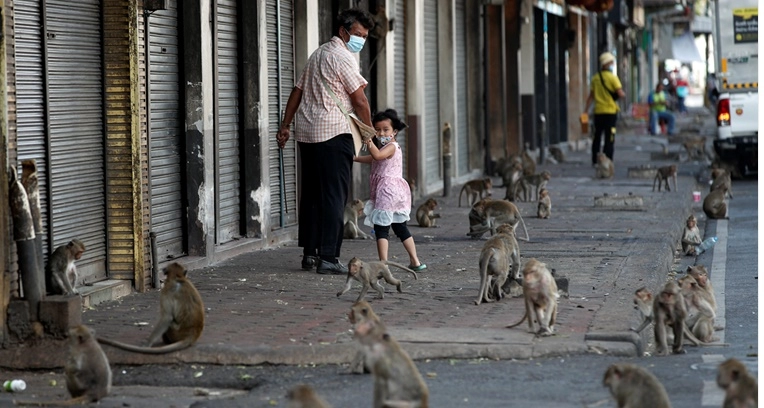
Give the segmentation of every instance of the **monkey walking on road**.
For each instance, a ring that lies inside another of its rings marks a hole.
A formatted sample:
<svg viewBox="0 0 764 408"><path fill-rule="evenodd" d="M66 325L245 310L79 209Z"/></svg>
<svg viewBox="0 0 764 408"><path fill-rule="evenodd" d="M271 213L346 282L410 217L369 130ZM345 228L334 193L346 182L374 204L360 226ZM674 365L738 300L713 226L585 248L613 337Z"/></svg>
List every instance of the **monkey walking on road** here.
<svg viewBox="0 0 764 408"><path fill-rule="evenodd" d="M462 188L459 195L458 206L461 207L462 194L466 192L467 201L470 206L479 200L483 198L491 195L492 181L489 177L484 179L472 180L465 183Z"/></svg>
<svg viewBox="0 0 764 408"><path fill-rule="evenodd" d="M401 281L392 276L392 275L387 265L391 265L408 272L412 274L415 280L418 279L416 272L398 263L390 261L380 261L364 262L355 257L348 262L348 273L345 288L336 294L339 297L351 289L353 279L359 282L363 285L356 302L363 300L369 288L374 288L379 294L380 299L384 299L384 288L378 282L379 279L384 279L388 283L395 286L399 293L402 293Z"/></svg>

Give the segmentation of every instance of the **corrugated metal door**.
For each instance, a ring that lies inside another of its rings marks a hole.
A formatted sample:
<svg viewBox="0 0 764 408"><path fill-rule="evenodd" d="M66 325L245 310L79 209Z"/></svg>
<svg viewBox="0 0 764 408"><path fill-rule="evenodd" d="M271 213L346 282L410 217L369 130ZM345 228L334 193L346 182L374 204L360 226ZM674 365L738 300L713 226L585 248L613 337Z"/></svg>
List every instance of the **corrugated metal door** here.
<svg viewBox="0 0 764 408"><path fill-rule="evenodd" d="M185 254L184 239L184 219L182 189L184 169L183 162L182 125L180 109L179 47L178 32L178 12L176 0L170 0L168 9L156 11L149 16L150 47L149 58L150 137L150 173L151 229L156 235L157 254L159 259L171 259Z"/></svg>
<svg viewBox="0 0 764 408"><path fill-rule="evenodd" d="M455 5L455 60L456 72L456 119L455 129L456 159L456 175L460 176L469 173L468 121L467 108L468 103L467 98L467 74L466 47L465 4L466 0L456 0Z"/></svg>
<svg viewBox="0 0 764 408"><path fill-rule="evenodd" d="M79 238L85 245L87 249L77 266L82 279L89 281L105 278L105 262L106 258L104 154L101 8L99 0L46 0L48 60L49 134L51 148L52 226L54 237L54 246L62 245L73 238Z"/></svg>
<svg viewBox="0 0 764 408"><path fill-rule="evenodd" d="M397 1L395 4L394 17L394 40L393 42L395 59L394 64L394 107L402 120L406 121L407 114L406 105L406 47L405 32L406 28L405 9L405 1ZM408 142L406 132L404 129L398 135L396 139L401 147L403 156L403 175L406 177L408 169L408 152L407 148Z"/></svg>
<svg viewBox="0 0 764 408"><path fill-rule="evenodd" d="M425 0L424 7L424 71L424 116L423 121L424 135L425 169L426 185L432 184L441 179L440 121L439 110L438 39L437 40L438 28L437 0Z"/></svg>
<svg viewBox="0 0 764 408"><path fill-rule="evenodd" d="M35 159L38 167L39 187L43 226L43 230L47 233L49 226L48 202L47 191L48 181L45 110L44 67L43 56L42 21L40 0L16 0L14 6L15 56L16 76L16 106L18 166L19 170L21 161L27 159ZM47 236L43 236L43 254L49 254Z"/></svg>
<svg viewBox="0 0 764 408"><path fill-rule="evenodd" d="M215 60L216 78L216 150L216 211L217 243L222 244L241 237L240 215L241 211L241 194L239 156L239 126L238 55L237 0L218 0L216 6L216 32L215 46L217 55Z"/></svg>
<svg viewBox="0 0 764 408"><path fill-rule="evenodd" d="M270 134L265 136L269 144L269 167L270 207L271 225L274 229L297 224L296 163L296 144L291 137L283 150L283 179L280 173L279 149L274 135L278 131L288 97L294 85L294 51L293 0L277 0L266 3L266 22L268 35L267 40L268 80L268 127Z"/></svg>

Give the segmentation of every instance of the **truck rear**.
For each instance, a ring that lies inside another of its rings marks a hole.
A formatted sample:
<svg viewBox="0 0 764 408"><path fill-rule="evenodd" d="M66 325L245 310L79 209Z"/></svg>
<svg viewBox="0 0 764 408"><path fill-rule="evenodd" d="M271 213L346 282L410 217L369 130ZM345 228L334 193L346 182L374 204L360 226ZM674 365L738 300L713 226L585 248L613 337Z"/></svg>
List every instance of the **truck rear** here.
<svg viewBox="0 0 764 408"><path fill-rule="evenodd" d="M718 87L720 93L717 105L716 117L718 130L714 148L719 160L732 166L738 176L751 172L757 172L758 130L758 0L717 0L714 31L719 82Z"/></svg>

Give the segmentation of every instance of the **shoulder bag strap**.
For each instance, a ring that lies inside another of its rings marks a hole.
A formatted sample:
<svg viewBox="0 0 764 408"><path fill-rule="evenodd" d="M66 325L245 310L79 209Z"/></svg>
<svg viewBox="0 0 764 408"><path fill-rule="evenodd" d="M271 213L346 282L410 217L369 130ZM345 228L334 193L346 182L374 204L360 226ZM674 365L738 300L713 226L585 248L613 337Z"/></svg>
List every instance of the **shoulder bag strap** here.
<svg viewBox="0 0 764 408"><path fill-rule="evenodd" d="M600 71L599 73L599 77L602 84L604 88L608 93L610 95L614 102L616 102L615 98L613 96L613 92L611 92L609 88L606 85L603 78L603 71Z"/></svg>
<svg viewBox="0 0 764 408"><path fill-rule="evenodd" d="M347 120L350 120L349 114L339 99L330 87L329 87L324 75L323 75L321 67L321 63L323 60L322 56L324 51L322 47L321 54L319 57L319 72L323 86L343 113Z"/></svg>

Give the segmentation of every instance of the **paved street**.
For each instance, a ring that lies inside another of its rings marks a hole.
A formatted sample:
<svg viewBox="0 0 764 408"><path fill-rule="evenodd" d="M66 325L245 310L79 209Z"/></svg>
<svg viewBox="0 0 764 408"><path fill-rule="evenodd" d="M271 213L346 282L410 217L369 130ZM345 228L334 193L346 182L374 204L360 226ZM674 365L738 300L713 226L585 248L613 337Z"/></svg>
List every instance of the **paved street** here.
<svg viewBox="0 0 764 408"><path fill-rule="evenodd" d="M433 391L433 406L525 406L521 401L547 401L554 406L611 406L600 379L607 362L636 357L640 348L651 351L651 329L633 341L611 341L629 335L628 328L639 323L631 301L634 290L641 286L657 289L672 271L681 270L695 259L674 256L684 221L691 212L699 217L701 231L706 229L705 217L692 199L692 190L707 191L707 186L697 184L695 175L707 173L704 163L680 162L679 192L651 192L652 179L628 178L628 169L647 164L655 166L674 163L680 145L669 144L669 156L664 155L662 145L649 142L637 127L619 135L616 144L616 177L612 180L594 180L588 151L568 152L566 163L540 165L536 171L551 170L552 178L548 185L553 205L550 220L535 218L535 202L518 203L530 235L530 242L519 241L522 259L538 258L570 281L569 297L561 299L555 337L537 338L527 332L526 324L510 330L504 327L522 317L523 306L520 298L474 306L478 283L477 259L485 238L476 241L466 236L468 207L457 207L458 185L449 197L439 198L441 218L437 228L425 229L411 225L420 258L429 268L416 279L396 271L392 272L406 281L401 295L388 285L383 301L370 292L366 298L417 363ZM104 347L115 370L115 391L101 406L166 406L147 385L169 386L166 396L178 407L209 398L194 386L222 392L212 397L241 396L220 406L282 405L284 389L299 381L321 383L334 406L357 406L358 394L371 395L367 376L344 375L355 351L346 315L360 289L357 285L339 300L335 295L344 284L345 276L320 275L298 269L302 251L293 244L274 249L250 253L208 268L190 271L190 276L201 293L207 309L207 326L196 347L166 356L142 356ZM147 337L157 309L158 292L131 295L84 311L83 321L103 336L137 344ZM553 393L547 400L523 382L552 381L547 371L538 371L538 366L560 365L578 361L584 374L575 399ZM500 405L492 386L473 388L461 401L448 391L450 380L480 379L482 364L487 372L504 373L522 397L513 404ZM3 353L4 365L31 363L41 368L60 367L62 356L56 354L57 344L44 344L34 349ZM64 398L63 379L58 368L34 373L2 373L29 378L29 395ZM643 206L629 210L594 206L594 197L606 194L612 197L641 196ZM354 256L369 260L377 258L373 241L344 241L342 261ZM248 367L263 363L298 365L324 364L307 374L294 366L272 374L268 366ZM391 258L408 263L400 243L391 241ZM755 268L755 252L746 251L735 254ZM493 188L494 198L504 197L504 188ZM685 356L673 356L662 361L677 363ZM50 378L58 378L58 387L49 387ZM607 355L593 363L587 357ZM683 118L684 124L691 127L693 118ZM11 397L0 393L0 404ZM736 347L734 355L746 355ZM164 366L142 366L151 362Z"/></svg>

